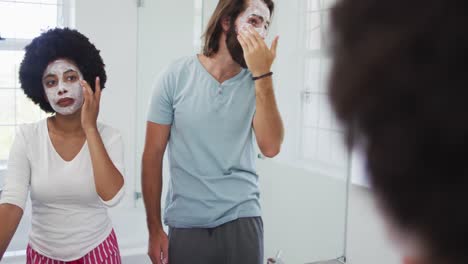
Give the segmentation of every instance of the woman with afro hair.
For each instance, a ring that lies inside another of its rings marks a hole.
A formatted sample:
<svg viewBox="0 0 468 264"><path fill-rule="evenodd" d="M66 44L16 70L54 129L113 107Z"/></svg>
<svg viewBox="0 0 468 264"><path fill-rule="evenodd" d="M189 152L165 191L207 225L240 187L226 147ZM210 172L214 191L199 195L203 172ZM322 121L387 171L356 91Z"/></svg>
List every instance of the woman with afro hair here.
<svg viewBox="0 0 468 264"><path fill-rule="evenodd" d="M101 93L106 81L104 66L99 50L83 35L77 31L65 28L49 30L33 40L26 48L19 75L22 88L27 96L44 111L53 115L36 123L19 126L10 154L4 188L0 201L0 260L3 255L21 219L29 191L32 203L32 223L26 255L27 263L121 263L117 240L106 209L117 204L123 195L124 185L123 171L124 167L122 139L118 131L106 125L97 122Z"/></svg>

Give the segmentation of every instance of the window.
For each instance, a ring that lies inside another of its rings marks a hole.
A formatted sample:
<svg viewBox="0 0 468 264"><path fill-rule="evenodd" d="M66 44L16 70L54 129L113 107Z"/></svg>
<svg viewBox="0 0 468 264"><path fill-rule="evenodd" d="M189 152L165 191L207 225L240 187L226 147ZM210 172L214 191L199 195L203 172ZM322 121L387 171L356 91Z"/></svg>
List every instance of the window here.
<svg viewBox="0 0 468 264"><path fill-rule="evenodd" d="M21 1L5 0L0 0L0 50L0 192L2 187L8 157L15 133L16 128L19 124L35 122L47 115L29 100L24 94L20 86L18 73L20 64L24 55L24 49L34 37L38 36L41 32L55 27L73 26L73 0L25 0ZM30 203L28 203L22 220L4 258L19 256L24 256L27 240L28 231L30 224Z"/></svg>
<svg viewBox="0 0 468 264"><path fill-rule="evenodd" d="M303 80L303 84L301 118L301 147L300 154L302 159L315 168L327 174L340 175L345 171L348 165L348 155L342 139L343 133L336 121L332 113L328 100L327 88L331 59L328 53L328 31L329 13L331 6L336 2L333 0L303 0L302 4L305 11L303 15L304 23L305 27L303 29L304 34L303 45L303 67L304 71Z"/></svg>
<svg viewBox="0 0 468 264"><path fill-rule="evenodd" d="M0 0L0 34L1 38L0 43L0 183L2 176L2 171L5 170L9 152L15 133L16 127L20 124L34 122L45 117L47 115L42 111L27 98L20 87L18 75L19 67L21 61L24 55L24 48L35 37L45 30L56 27L72 26L73 22L72 9L72 1L68 0L26 0L22 1L4 0Z"/></svg>

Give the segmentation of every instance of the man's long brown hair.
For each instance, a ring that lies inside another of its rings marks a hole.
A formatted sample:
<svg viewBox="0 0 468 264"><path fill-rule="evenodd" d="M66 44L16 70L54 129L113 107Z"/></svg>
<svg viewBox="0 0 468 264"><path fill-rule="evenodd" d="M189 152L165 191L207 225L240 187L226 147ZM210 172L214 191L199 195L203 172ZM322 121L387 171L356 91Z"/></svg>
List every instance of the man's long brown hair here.
<svg viewBox="0 0 468 264"><path fill-rule="evenodd" d="M215 10L208 23L207 28L203 36L204 40L203 55L210 57L217 53L219 49L219 43L220 37L223 31L222 24L222 20L225 16L230 18L230 25L234 27L235 20L247 7L248 0L219 0L218 4ZM270 10L270 14L273 14L274 8L274 4L272 0L263 0L266 4Z"/></svg>

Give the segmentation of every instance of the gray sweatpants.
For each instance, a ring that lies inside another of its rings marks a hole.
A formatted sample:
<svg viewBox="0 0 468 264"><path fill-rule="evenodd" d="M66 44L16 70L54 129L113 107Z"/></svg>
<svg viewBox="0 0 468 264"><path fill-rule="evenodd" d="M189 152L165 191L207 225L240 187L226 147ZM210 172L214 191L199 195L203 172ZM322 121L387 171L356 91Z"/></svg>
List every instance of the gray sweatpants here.
<svg viewBox="0 0 468 264"><path fill-rule="evenodd" d="M195 228L191 229L183 228L169 228L169 264L262 264L263 260L263 223L261 217L253 217L251 218L241 218L214 228Z"/></svg>

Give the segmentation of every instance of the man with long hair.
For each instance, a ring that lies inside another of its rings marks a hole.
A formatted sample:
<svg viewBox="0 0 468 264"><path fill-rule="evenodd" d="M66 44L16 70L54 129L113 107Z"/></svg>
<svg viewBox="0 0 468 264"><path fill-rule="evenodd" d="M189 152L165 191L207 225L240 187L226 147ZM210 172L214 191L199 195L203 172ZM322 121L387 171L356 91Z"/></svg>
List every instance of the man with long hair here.
<svg viewBox="0 0 468 264"><path fill-rule="evenodd" d="M263 262L263 227L259 197L258 177L255 167L254 135L262 154L272 158L279 153L283 138L283 126L274 95L271 67L276 56L278 36L269 48L264 41L269 27L274 6L272 0L220 0L208 24L205 34L203 54L179 59L162 72L155 83L148 116L142 175L143 194L146 208L149 232L149 255L154 263L230 263L259 264ZM169 236L164 232L161 219L161 196L163 155L169 144L170 179L164 214L164 223L169 226Z"/></svg>

